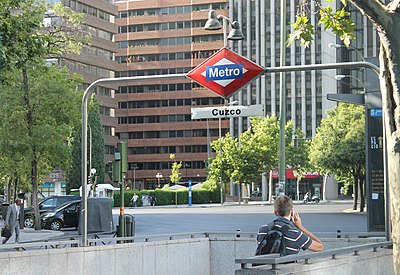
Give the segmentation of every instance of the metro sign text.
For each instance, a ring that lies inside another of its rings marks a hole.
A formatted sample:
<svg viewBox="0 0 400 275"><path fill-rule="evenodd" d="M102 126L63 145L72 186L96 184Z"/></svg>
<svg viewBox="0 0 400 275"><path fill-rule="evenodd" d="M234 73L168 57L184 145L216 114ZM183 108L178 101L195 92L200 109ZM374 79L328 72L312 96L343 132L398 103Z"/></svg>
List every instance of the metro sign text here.
<svg viewBox="0 0 400 275"><path fill-rule="evenodd" d="M244 86L264 72L265 69L253 62L226 48L222 48L187 74L187 77L192 79L201 85L211 90L225 98L244 87Z"/></svg>
<svg viewBox="0 0 400 275"><path fill-rule="evenodd" d="M219 80L234 79L238 79L242 78L243 65L239 64L228 64L230 65L226 65L208 66L206 68L206 81Z"/></svg>
<svg viewBox="0 0 400 275"><path fill-rule="evenodd" d="M264 106L261 104L257 105L243 106L227 106L211 107L195 108L191 108L192 119L203 119L208 118L206 119L221 118L242 117L259 116L263 116L264 112Z"/></svg>

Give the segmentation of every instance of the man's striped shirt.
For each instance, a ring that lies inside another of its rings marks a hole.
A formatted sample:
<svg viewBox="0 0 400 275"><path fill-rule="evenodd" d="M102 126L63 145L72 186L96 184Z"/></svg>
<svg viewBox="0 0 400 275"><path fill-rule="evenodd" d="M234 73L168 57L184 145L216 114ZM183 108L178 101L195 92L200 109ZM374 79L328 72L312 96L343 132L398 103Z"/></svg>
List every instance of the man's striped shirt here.
<svg viewBox="0 0 400 275"><path fill-rule="evenodd" d="M283 230L284 240L285 238L286 251L286 255L297 254L301 249L306 250L311 245L312 241L310 237L293 225L293 223L287 219L283 217L278 217L274 221L275 227L280 228L285 225L289 227L288 231ZM262 225L259 230L257 237L257 242L260 243L265 235L266 235L269 229L268 224L266 225Z"/></svg>

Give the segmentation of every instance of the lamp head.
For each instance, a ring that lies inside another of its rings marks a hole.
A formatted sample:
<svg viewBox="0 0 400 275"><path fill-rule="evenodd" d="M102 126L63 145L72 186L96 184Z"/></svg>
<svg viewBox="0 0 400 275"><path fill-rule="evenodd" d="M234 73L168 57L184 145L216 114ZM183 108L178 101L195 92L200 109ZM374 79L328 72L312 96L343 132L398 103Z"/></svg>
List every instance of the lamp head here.
<svg viewBox="0 0 400 275"><path fill-rule="evenodd" d="M206 23L204 27L205 30L218 30L222 29L222 25L221 24L217 18L217 14L215 10L210 10L209 13L209 18Z"/></svg>
<svg viewBox="0 0 400 275"><path fill-rule="evenodd" d="M342 47L342 46L335 43L329 43L328 46L330 48L337 48L335 49Z"/></svg>
<svg viewBox="0 0 400 275"><path fill-rule="evenodd" d="M347 76L345 75L335 75L335 79L337 80L341 80Z"/></svg>
<svg viewBox="0 0 400 275"><path fill-rule="evenodd" d="M243 40L244 38L244 36L241 30L240 29L240 24L236 21L234 21L231 25L232 28L227 37L227 39L232 40Z"/></svg>

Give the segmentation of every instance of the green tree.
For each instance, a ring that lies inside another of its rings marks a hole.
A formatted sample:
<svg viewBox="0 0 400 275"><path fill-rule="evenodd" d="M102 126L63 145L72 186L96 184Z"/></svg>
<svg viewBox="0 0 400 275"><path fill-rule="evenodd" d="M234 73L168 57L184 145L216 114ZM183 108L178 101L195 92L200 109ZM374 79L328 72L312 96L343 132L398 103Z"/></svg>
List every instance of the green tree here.
<svg viewBox="0 0 400 275"><path fill-rule="evenodd" d="M179 162L175 161L175 160L175 156L174 154L170 154L170 159L174 161L172 164L171 169L170 181L175 184L177 184L181 179L181 174L180 170L182 166L182 162L181 161Z"/></svg>
<svg viewBox="0 0 400 275"><path fill-rule="evenodd" d="M236 164L239 160L238 156L239 150L238 144L238 140L234 138L228 133L223 137L210 143L212 147L216 152L215 156L211 161L208 172L209 181L215 183L215 187L223 188L223 192L227 192L228 183L232 177L232 175L235 171Z"/></svg>
<svg viewBox="0 0 400 275"><path fill-rule="evenodd" d="M212 147L216 152L215 156L212 160L208 173L210 180L218 183L221 176L223 184L228 182L232 179L236 183L243 183L259 182L261 173L270 171L278 166L279 154L279 119L275 116L268 116L266 117L252 117L250 120L251 127L240 136L240 141L232 137L228 134L220 140L217 140L212 143ZM307 159L307 149L304 141L294 143L292 139L296 136L302 138L303 134L299 129L293 130L293 123L290 121L285 125L286 137L287 162L290 167L295 168L303 167Z"/></svg>
<svg viewBox="0 0 400 275"><path fill-rule="evenodd" d="M365 165L365 121L364 108L361 106L355 106L351 104L340 104L339 106L327 111L327 117L321 120L321 124L314 139L311 143L309 156L312 164L325 174L333 173L337 176L339 180L350 183L354 186L354 209L357 209L357 205L358 195L361 195L360 212L364 211L364 187Z"/></svg>
<svg viewBox="0 0 400 275"><path fill-rule="evenodd" d="M182 164L181 160L180 162L175 161L175 156L174 154L170 154L170 159L174 161L171 166L171 172L170 179L171 183L177 184L177 183L181 181L181 174L180 169L182 168ZM175 190L175 203L177 206L177 191L179 190Z"/></svg>
<svg viewBox="0 0 400 275"><path fill-rule="evenodd" d="M47 132L53 133L49 127L55 119L59 119L57 128L61 128L63 124L62 120L71 115L69 109L63 109L52 117L50 111L39 110L36 98L42 94L44 103L51 99L57 99L50 103L54 104L63 98L46 97L47 87L52 87L53 82L38 89L38 84L45 81L36 82L36 78L43 77L36 72L50 73L43 68L45 57L58 57L65 53L78 53L83 42L87 41L89 37L84 35L81 30L83 16L75 13L58 2L51 10L52 17L44 19L45 15L49 10L47 2L42 0L22 0L18 1L6 0L0 2L0 31L2 35L2 44L1 53L3 61L1 69L3 83L7 86L17 88L21 91L20 98L22 102L22 114L20 127L27 132L20 136L25 138L25 142L19 146L25 146L24 159L30 166L29 178L31 183L33 195L33 204L35 211L35 229L40 229L40 219L37 204L37 184L44 167L48 167L48 163L39 163L43 151L49 146L44 146L43 141L38 143L38 138L42 135L47 138ZM42 124L36 123L41 114L45 118ZM56 142L51 146L56 147L60 143ZM56 153L53 159L59 159ZM70 78L64 74L65 79Z"/></svg>
<svg viewBox="0 0 400 275"><path fill-rule="evenodd" d="M76 88L79 78L70 79L68 71L37 64L34 68L28 68L27 74L32 81L29 86L30 109L26 110L25 92L22 87L24 84L16 74L14 81L10 81L5 85L1 85L0 100L7 108L0 114L0 134L1 154L4 162L0 169L3 175L10 175L11 180L18 180L20 186L29 186L28 190L35 190L30 175L35 175L35 183L48 174L56 167L68 168L70 164L70 148L69 143L73 127L79 120L79 109L81 94L76 92ZM31 120L29 125L26 120L28 112ZM36 221L39 227L41 222Z"/></svg>
<svg viewBox="0 0 400 275"><path fill-rule="evenodd" d="M88 124L90 127L88 132L92 131L92 137L91 141L89 139L88 156L90 156L90 141L92 144L91 152L92 158L92 167L88 169L96 168L97 183L104 183L105 170L104 157L105 150L104 147L104 132L100 120L99 102L97 101L95 93L90 98L88 109ZM82 135L80 124L75 126L72 142L72 164L70 168L67 172L67 189L68 193L72 189L76 189L80 188L82 184L81 175L81 133Z"/></svg>
<svg viewBox="0 0 400 275"><path fill-rule="evenodd" d="M400 274L400 210L398 206L400 203L400 122L399 118L400 98L400 94L399 90L400 84L400 37L396 28L400 23L400 0L387 1L373 0L341 0L344 8L336 12L328 5L323 7L320 12L321 18L319 23L324 24L325 29L330 29L340 37L346 45L349 45L350 39L354 39L354 24L349 20L348 13L343 9L348 5L352 5L368 18L373 25L379 36L380 46L380 79L382 98L382 104L384 120L384 128L386 139L386 152L388 163L387 167L388 175L388 185L390 201L390 207L392 231L392 238L394 245L393 257L395 274ZM294 25L293 39L301 39L307 46L313 39L312 25L308 19L309 11L308 7L309 1L302 1L297 18L297 22Z"/></svg>

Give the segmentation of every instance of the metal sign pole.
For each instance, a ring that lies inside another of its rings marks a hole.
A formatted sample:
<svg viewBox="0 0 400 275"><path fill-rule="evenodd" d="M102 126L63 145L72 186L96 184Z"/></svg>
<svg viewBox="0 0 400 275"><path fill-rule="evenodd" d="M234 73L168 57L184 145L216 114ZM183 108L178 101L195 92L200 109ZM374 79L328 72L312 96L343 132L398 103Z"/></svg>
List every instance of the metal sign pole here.
<svg viewBox="0 0 400 275"><path fill-rule="evenodd" d="M106 78L97 80L88 86L84 93L82 100L81 108L82 132L81 165L82 193L81 207L82 229L81 228L82 237L81 246L88 246L87 233L87 190L87 145L87 125L88 113L87 106L89 97L93 91L94 88L101 84L109 83L130 82L147 81L165 79L185 79L186 74L171 74L167 75L141 76L128 77L114 78Z"/></svg>

